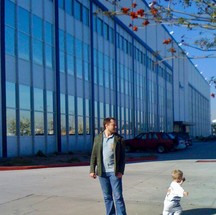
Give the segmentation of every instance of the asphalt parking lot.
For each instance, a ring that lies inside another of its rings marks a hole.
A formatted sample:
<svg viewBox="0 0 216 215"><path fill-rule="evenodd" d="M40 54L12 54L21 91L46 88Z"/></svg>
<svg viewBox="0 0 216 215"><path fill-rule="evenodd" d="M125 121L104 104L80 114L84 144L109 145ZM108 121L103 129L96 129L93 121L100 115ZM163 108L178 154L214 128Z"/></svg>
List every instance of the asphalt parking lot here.
<svg viewBox="0 0 216 215"><path fill-rule="evenodd" d="M184 210L183 215L212 215L216 214L216 197L215 193L216 187L215 181L216 177L216 142L195 142L191 149L158 155L158 160L127 164L125 174L123 180L124 194L128 215L160 215L162 211L164 197L168 186L171 180L170 174L173 169L181 169L186 177L186 181L183 185L184 189L189 192L189 197L184 197L181 201ZM5 215L72 215L82 215L86 214L91 215L97 214L99 215L106 214L98 179L94 180L89 177L89 166L79 166L77 167L68 167L39 169L6 171L1 171L0 184L0 214Z"/></svg>

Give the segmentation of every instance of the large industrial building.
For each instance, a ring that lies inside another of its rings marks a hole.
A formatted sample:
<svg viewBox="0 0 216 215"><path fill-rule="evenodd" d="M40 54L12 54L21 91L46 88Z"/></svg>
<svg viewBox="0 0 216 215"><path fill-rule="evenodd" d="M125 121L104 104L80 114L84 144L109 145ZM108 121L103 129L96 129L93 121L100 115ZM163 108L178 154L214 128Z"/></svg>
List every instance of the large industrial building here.
<svg viewBox="0 0 216 215"><path fill-rule="evenodd" d="M10 157L36 154L39 150L45 153L62 152L91 151L93 137L103 129L103 117L114 116L118 122L118 132L126 139L134 136L142 131L184 131L195 137L201 135L206 136L210 134L210 90L209 85L188 57L182 57L183 52L164 26L160 25L150 25L136 32L129 27L130 18L126 16L111 17L100 13L95 15L96 10L115 10L116 6L105 0L1 0L0 35L0 79L1 83L0 90L0 157ZM168 60L162 60L171 55L166 45L161 41L168 38L172 38L171 47L176 50L175 55L179 57ZM147 9L148 5L143 0L137 0L138 7ZM120 1L125 6L130 5L133 1L127 0Z"/></svg>

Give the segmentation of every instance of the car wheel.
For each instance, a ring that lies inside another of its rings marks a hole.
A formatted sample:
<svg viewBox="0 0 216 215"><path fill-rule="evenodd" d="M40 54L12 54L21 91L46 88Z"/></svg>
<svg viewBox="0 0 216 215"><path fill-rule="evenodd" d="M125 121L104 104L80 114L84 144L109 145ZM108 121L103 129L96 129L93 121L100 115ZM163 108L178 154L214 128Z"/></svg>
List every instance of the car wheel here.
<svg viewBox="0 0 216 215"><path fill-rule="evenodd" d="M159 145L157 148L157 152L160 153L164 153L165 151L165 147L163 145Z"/></svg>

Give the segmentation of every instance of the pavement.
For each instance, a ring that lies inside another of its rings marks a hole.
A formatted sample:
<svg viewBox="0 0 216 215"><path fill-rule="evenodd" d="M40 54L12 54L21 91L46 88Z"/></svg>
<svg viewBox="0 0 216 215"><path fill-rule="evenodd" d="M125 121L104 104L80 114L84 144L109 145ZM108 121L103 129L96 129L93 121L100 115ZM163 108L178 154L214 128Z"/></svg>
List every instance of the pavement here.
<svg viewBox="0 0 216 215"><path fill-rule="evenodd" d="M91 179L89 176L89 166L71 166L67 167L44 168L32 169L0 171L0 215L82 215L86 214L91 215L101 215L105 214L103 198L98 179ZM189 192L189 196L182 198L181 202L183 209L183 215L216 215L216 197L215 192L216 164L215 159L199 159L189 158L181 159L177 156L183 156L183 153L170 153L172 159L168 159L168 154L159 156L158 160L134 162L126 164L125 174L123 178L124 196L128 215L160 215L163 208L163 202L166 191L171 181L170 173L174 169L181 169L184 173L186 181L183 185L184 189ZM193 150L184 153L193 153Z"/></svg>

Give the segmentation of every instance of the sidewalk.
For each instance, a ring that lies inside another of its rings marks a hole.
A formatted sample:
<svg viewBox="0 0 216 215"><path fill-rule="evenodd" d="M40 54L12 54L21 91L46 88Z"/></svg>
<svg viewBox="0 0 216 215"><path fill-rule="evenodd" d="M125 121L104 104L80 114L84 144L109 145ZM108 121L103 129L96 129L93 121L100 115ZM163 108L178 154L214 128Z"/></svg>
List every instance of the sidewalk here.
<svg viewBox="0 0 216 215"><path fill-rule="evenodd" d="M82 215L86 214L91 215L101 215L105 214L103 199L98 179L94 180L89 177L89 166L76 166L78 167L36 169L13 171L2 171L0 179L0 210L2 215L22 215L26 214L31 215ZM183 169L187 181L183 185L185 190L189 192L189 196L183 198L181 202L184 210L183 215L212 215L216 214L216 198L215 194L216 162L210 162L202 163L195 160L181 160L159 161L158 160L145 162L127 164L125 174L123 178L124 194L128 215L160 215L162 211L164 197L168 186L171 180L170 173L173 169Z"/></svg>

